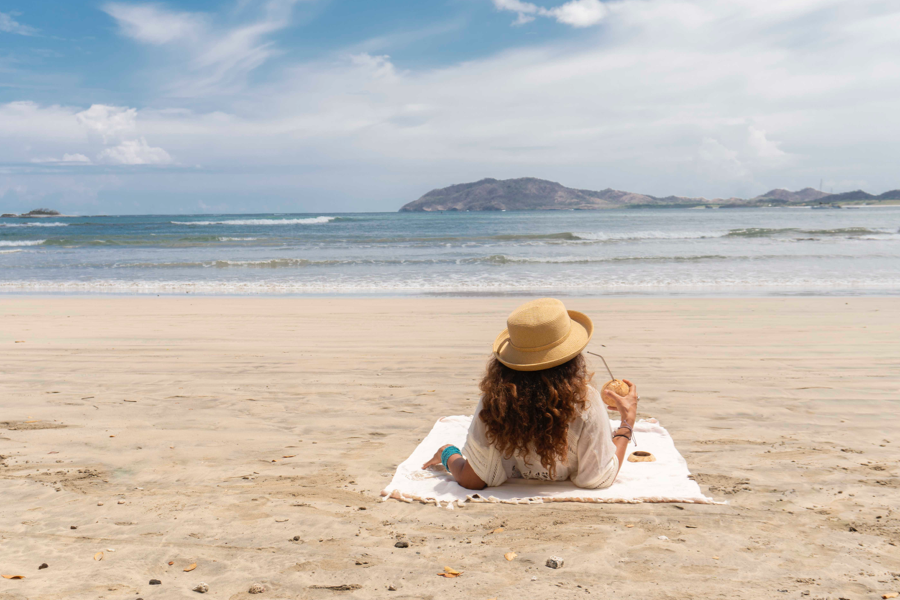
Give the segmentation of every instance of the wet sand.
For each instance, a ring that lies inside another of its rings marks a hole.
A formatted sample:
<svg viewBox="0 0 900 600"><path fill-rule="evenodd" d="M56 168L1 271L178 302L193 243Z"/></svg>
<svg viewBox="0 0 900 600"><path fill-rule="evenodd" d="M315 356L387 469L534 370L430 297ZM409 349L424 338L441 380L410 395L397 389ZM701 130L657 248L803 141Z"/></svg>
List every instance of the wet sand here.
<svg viewBox="0 0 900 600"><path fill-rule="evenodd" d="M728 505L470 505L453 511L379 498L393 471L442 414L471 414L490 344L518 299L85 298L0 297L0 574L26 576L21 580L0 579L0 600L182 598L677 598L876 598L900 588L900 533L896 423L900 399L900 303L894 298L683 299L564 299L569 307L592 315L597 329L590 349L604 353L616 372L640 385L640 416L654 416L670 431L703 491ZM566 559L559 571L543 566L551 554ZM437 576L446 565L465 573L456 579ZM200 581L210 585L206 597L191 591ZM261 596L247 593L254 582L267 588ZM409 548L395 548L398 536L409 541Z"/></svg>

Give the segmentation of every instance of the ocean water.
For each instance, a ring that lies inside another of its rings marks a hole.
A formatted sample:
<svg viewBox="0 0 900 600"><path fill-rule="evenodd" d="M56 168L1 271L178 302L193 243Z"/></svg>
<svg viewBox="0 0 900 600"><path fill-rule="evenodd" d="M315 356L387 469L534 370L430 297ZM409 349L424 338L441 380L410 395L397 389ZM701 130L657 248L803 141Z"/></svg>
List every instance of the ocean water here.
<svg viewBox="0 0 900 600"><path fill-rule="evenodd" d="M900 293L900 206L851 210L770 209L570 211L560 212L293 214L164 216L103 216L36 219L0 219L0 293L237 294L365 295L502 294L720 296L819 295L895 295Z"/></svg>

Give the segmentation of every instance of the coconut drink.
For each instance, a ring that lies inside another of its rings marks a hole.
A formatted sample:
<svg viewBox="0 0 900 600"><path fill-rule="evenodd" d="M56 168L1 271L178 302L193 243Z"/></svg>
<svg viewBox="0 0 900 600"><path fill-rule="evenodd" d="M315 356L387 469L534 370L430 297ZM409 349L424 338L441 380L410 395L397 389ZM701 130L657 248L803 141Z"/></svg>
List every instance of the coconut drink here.
<svg viewBox="0 0 900 600"><path fill-rule="evenodd" d="M589 351L586 353L599 357L603 362L609 374L612 379L604 384L600 390L601 398L605 404L612 408L616 407L615 401L610 398L606 393L608 389L620 396L626 396L630 391L629 385L622 380L615 378L610 369L603 356Z"/></svg>
<svg viewBox="0 0 900 600"><path fill-rule="evenodd" d="M602 399L604 403L611 407L616 407L615 401L606 394L606 390L610 390L621 396L626 396L630 390L628 384L621 380L614 379L605 383L600 390Z"/></svg>

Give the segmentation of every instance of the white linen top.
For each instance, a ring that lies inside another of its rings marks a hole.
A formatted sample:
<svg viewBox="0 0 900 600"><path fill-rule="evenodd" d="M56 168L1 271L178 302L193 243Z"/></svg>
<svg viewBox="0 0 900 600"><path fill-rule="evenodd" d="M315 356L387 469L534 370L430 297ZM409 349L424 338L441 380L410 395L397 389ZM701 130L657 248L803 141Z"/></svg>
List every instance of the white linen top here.
<svg viewBox="0 0 900 600"><path fill-rule="evenodd" d="M612 438L611 426L607 411L596 389L588 386L588 401L582 412L568 425L568 449L566 462L557 464L553 480L562 481L569 479L578 487L590 489L605 488L613 483L619 467ZM480 416L483 402L479 401L473 417L462 453L475 472L489 487L498 486L512 478L536 479L550 481L550 473L541 464L539 455L532 449L524 457L515 455L508 459L488 442L485 425Z"/></svg>

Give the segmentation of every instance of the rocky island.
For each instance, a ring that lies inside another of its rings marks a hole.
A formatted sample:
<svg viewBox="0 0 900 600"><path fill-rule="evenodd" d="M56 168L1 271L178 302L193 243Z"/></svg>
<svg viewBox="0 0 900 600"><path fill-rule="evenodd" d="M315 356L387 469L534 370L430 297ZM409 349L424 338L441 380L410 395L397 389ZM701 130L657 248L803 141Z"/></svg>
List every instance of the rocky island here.
<svg viewBox="0 0 900 600"><path fill-rule="evenodd" d="M400 212L535 210L596 210L622 208L689 208L698 207L721 208L773 206L808 206L849 204L863 204L900 203L900 190L893 190L877 196L861 191L838 194L830 194L809 188L793 192L783 189L775 189L750 199L735 198L713 199L672 196L660 197L611 189L596 191L568 188L556 182L529 177L503 180L488 178L476 182L460 184L433 190L400 208Z"/></svg>
<svg viewBox="0 0 900 600"><path fill-rule="evenodd" d="M66 216L55 210L44 208L37 208L39 209L34 209L26 213L19 214L11 213L5 213L0 216L0 218L38 218L55 217Z"/></svg>

